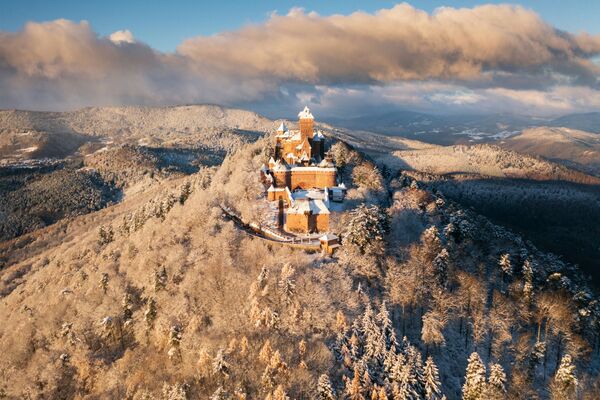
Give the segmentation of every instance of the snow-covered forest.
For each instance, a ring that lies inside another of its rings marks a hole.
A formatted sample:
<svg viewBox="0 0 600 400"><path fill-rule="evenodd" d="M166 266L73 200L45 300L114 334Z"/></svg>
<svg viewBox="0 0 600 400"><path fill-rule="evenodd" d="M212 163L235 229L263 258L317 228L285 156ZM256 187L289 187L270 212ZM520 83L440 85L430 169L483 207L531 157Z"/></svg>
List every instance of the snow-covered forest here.
<svg viewBox="0 0 600 400"><path fill-rule="evenodd" d="M231 152L221 166L203 167L193 174L164 181L148 190L131 194L119 204L50 226L2 245L1 318L4 323L0 336L0 393L7 398L250 399L595 399L599 397L600 310L596 296L576 268L445 196L415 175L390 172L339 141L331 150L348 190L349 209L336 216L332 224L344 243L335 258L291 249L249 236L222 217L221 203L248 217L254 214L256 199L264 195L257 173L269 152L266 138Z"/></svg>

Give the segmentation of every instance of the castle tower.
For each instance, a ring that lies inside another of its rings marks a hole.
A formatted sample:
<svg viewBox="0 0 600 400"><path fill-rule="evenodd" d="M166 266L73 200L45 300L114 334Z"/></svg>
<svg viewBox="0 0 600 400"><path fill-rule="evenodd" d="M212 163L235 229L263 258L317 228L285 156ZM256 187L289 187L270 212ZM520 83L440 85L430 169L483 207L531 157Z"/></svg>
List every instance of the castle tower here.
<svg viewBox="0 0 600 400"><path fill-rule="evenodd" d="M285 123L286 122L281 122L281 123L279 127L276 132L277 132L278 135L283 135L284 133L288 131L288 129Z"/></svg>
<svg viewBox="0 0 600 400"><path fill-rule="evenodd" d="M302 136L306 138L312 139L314 133L313 128L314 122L314 118L309 108L305 106L304 110L298 114L300 131Z"/></svg>

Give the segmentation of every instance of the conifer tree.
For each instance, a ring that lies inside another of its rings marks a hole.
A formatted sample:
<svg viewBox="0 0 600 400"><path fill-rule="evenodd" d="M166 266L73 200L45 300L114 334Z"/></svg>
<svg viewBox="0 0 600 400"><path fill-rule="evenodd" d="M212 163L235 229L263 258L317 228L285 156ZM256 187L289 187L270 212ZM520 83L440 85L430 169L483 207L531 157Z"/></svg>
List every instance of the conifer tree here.
<svg viewBox="0 0 600 400"><path fill-rule="evenodd" d="M281 270L280 279L278 283L281 293L286 301L287 303L291 302L295 292L296 285L292 277L295 271L293 267L289 264L285 264Z"/></svg>
<svg viewBox="0 0 600 400"><path fill-rule="evenodd" d="M491 364L489 369L490 373L488 381L488 387L487 394L486 398L492 400L500 400L506 398L506 375L501 365L496 363Z"/></svg>
<svg viewBox="0 0 600 400"><path fill-rule="evenodd" d="M450 257L447 249L443 248L436 256L433 261L434 271L437 278L437 282L441 287L445 287L448 279L448 268L450 261Z"/></svg>
<svg viewBox="0 0 600 400"><path fill-rule="evenodd" d="M528 260L526 260L523 266L523 270L522 270L524 282L523 287L523 295L527 305L530 306L532 301L533 295L533 268L531 262Z"/></svg>
<svg viewBox="0 0 600 400"><path fill-rule="evenodd" d="M576 391L578 384L578 380L575 374L575 366L572 362L572 357L567 353L562 359L560 364L556 372L552 383L551 390L552 398L558 400L568 400L576 398Z"/></svg>
<svg viewBox="0 0 600 400"><path fill-rule="evenodd" d="M386 346L386 350L391 349L395 351L397 346L397 340L394 328L387 309L386 303L384 300L381 304L377 319L381 327L381 331L384 337L385 342Z"/></svg>
<svg viewBox="0 0 600 400"><path fill-rule="evenodd" d="M353 380L347 379L346 382L346 397L350 400L366 400L364 395L364 391L361 382L361 374L358 366L355 366L354 371Z"/></svg>
<svg viewBox="0 0 600 400"><path fill-rule="evenodd" d="M289 398L284 390L282 385L278 385L276 389L273 393L273 395L272 399L275 400L289 400Z"/></svg>
<svg viewBox="0 0 600 400"><path fill-rule="evenodd" d="M180 346L182 338L183 331L179 325L172 325L169 334L169 342L170 346L168 354L171 359L181 359L181 355Z"/></svg>
<svg viewBox="0 0 600 400"><path fill-rule="evenodd" d="M323 374L318 378L317 395L317 400L336 400L335 392L331 384L330 378L327 374Z"/></svg>
<svg viewBox="0 0 600 400"><path fill-rule="evenodd" d="M384 238L389 229L389 217L383 208L375 205L369 206L362 204L351 212L351 217L342 236L344 243L356 247L361 254L380 254L383 249L383 244Z"/></svg>
<svg viewBox="0 0 600 400"><path fill-rule="evenodd" d="M425 363L423 380L424 378L425 400L439 400L442 398L441 385L439 378L439 374L438 369L433 360L431 356L429 356Z"/></svg>
<svg viewBox="0 0 600 400"><path fill-rule="evenodd" d="M225 354L222 348L218 350L218 351L213 361L212 365L213 373L216 374L220 374L224 376L224 377L228 377L230 372L230 366L225 359Z"/></svg>
<svg viewBox="0 0 600 400"><path fill-rule="evenodd" d="M102 290L104 294L106 294L108 287L109 280L109 276L108 273L102 273L101 279L99 285L99 286Z"/></svg>
<svg viewBox="0 0 600 400"><path fill-rule="evenodd" d="M155 291L159 291L160 289L164 289L166 286L168 277L167 276L166 268L163 265L159 270L155 270L154 273L154 287Z"/></svg>
<svg viewBox="0 0 600 400"><path fill-rule="evenodd" d="M154 325L154 322L157 316L157 309L156 302L154 298L150 298L147 303L147 307L144 313L144 318L148 329L152 329Z"/></svg>
<svg viewBox="0 0 600 400"><path fill-rule="evenodd" d="M130 294L129 293L125 293L122 300L122 313L123 321L130 321L133 315L132 309L132 298Z"/></svg>
<svg viewBox="0 0 600 400"><path fill-rule="evenodd" d="M512 266L509 254L502 254L499 260L499 265L503 274L503 277L511 276L513 271L512 270Z"/></svg>
<svg viewBox="0 0 600 400"><path fill-rule="evenodd" d="M259 360L266 364L269 363L273 355L273 349L272 347L269 339L267 339L264 344L259 353Z"/></svg>
<svg viewBox="0 0 600 400"><path fill-rule="evenodd" d="M212 395L211 394L210 400L225 400L229 399L229 395L222 386L219 386Z"/></svg>
<svg viewBox="0 0 600 400"><path fill-rule="evenodd" d="M484 398L486 386L486 369L478 353L473 352L469 358L465 376L465 382L463 386L463 400L481 400Z"/></svg>

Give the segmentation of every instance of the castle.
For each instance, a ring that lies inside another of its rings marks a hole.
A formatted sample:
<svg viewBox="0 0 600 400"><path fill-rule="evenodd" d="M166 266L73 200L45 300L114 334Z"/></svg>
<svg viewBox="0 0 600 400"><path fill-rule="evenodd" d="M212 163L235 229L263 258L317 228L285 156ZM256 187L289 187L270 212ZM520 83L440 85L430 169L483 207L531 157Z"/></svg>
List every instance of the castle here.
<svg viewBox="0 0 600 400"><path fill-rule="evenodd" d="M261 173L263 179L268 186L267 193L268 200L279 202L279 216L278 223L280 227L287 231L307 233L325 232L329 230L330 201L343 201L346 189L344 185L337 185L337 170L331 158L325 151L325 138L321 131L314 131L314 117L307 106L298 114L299 122L299 130L289 130L283 121L276 132L274 156L270 159L267 166L263 166Z"/></svg>

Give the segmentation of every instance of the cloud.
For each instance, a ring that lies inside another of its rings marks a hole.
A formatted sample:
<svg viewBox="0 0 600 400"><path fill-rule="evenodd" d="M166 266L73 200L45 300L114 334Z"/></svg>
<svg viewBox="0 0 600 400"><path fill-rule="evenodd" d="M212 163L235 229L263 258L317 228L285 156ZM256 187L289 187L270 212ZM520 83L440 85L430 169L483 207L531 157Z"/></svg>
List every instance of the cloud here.
<svg viewBox="0 0 600 400"><path fill-rule="evenodd" d="M116 44L123 43L135 43L135 40L133 34L128 30L120 30L115 32L114 32L110 35L109 36L109 40Z"/></svg>
<svg viewBox="0 0 600 400"><path fill-rule="evenodd" d="M204 102L231 104L261 104L270 109L290 107L301 101L314 102L334 111L333 98L350 108L361 103L385 106L440 109L481 108L517 106L516 110L563 110L581 106L581 99L565 93L570 89L596 99L600 88L600 36L559 31L542 20L535 12L518 6L486 5L468 9L441 8L430 14L404 3L372 13L358 12L348 15L322 16L296 8L285 15L271 14L264 23L214 35L191 38L180 44L175 53L162 53L135 39L129 30L120 30L105 38L97 35L88 23L65 20L27 24L17 33L0 32L0 107L60 109L89 105L124 104L162 104ZM587 101L582 107L599 107L595 101Z"/></svg>
<svg viewBox="0 0 600 400"><path fill-rule="evenodd" d="M260 76L318 84L391 82L402 80L425 80L432 79L487 82L492 85L498 71L504 80L515 74L542 75L548 81L553 81L553 74L567 75L580 82L596 82L599 67L589 60L600 52L600 36L575 35L559 31L546 23L534 12L518 6L500 5L488 5L467 9L440 8L431 15L404 3L372 14L357 12L347 16L337 15L324 17L297 9L285 16L273 15L265 24L249 26L238 31L186 40L178 48L178 52L194 60L210 70L229 71L244 67L239 73L255 77Z"/></svg>

